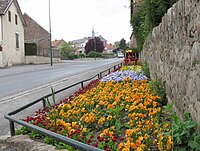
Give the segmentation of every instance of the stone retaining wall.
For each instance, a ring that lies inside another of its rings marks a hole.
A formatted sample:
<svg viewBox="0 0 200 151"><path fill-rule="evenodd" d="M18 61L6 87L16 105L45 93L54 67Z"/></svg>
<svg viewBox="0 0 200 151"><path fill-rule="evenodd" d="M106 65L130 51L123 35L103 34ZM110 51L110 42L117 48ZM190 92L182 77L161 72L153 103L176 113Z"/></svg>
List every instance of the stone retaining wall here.
<svg viewBox="0 0 200 151"><path fill-rule="evenodd" d="M190 112L194 120L198 122L198 132L200 132L200 0L180 0L172 6L165 15L162 19L162 23L158 27L154 28L152 32L149 36L145 44L144 44L142 60L148 62L150 67L151 77L153 79L161 79L164 84L166 88L166 91L169 101L173 101L175 103L174 108L179 115L182 116L184 112Z"/></svg>

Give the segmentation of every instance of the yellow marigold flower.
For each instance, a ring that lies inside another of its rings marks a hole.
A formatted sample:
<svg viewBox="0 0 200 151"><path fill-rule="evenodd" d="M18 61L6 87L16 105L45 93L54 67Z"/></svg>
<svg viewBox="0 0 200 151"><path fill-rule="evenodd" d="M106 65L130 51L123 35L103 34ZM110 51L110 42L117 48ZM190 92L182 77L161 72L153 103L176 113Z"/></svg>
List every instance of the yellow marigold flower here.
<svg viewBox="0 0 200 151"><path fill-rule="evenodd" d="M78 114L79 112L79 110L75 110L77 111L73 111L73 114Z"/></svg>
<svg viewBox="0 0 200 151"><path fill-rule="evenodd" d="M119 150L123 147L123 143L121 141L118 145L118 150Z"/></svg>
<svg viewBox="0 0 200 151"><path fill-rule="evenodd" d="M72 127L75 127L77 123L78 122L72 122Z"/></svg>
<svg viewBox="0 0 200 151"><path fill-rule="evenodd" d="M127 129L126 131L126 135L130 137L131 137L134 131L132 130L134 129Z"/></svg>
<svg viewBox="0 0 200 151"><path fill-rule="evenodd" d="M102 117L98 120L98 124L103 124L105 121L105 117Z"/></svg>
<svg viewBox="0 0 200 151"><path fill-rule="evenodd" d="M103 137L107 134L103 133L102 133L101 132L100 137Z"/></svg>
<svg viewBox="0 0 200 151"><path fill-rule="evenodd" d="M157 143L157 139L154 139L153 142L153 144L156 144Z"/></svg>
<svg viewBox="0 0 200 151"><path fill-rule="evenodd" d="M127 147L126 147L121 150L123 151L129 151L131 150Z"/></svg>
<svg viewBox="0 0 200 151"><path fill-rule="evenodd" d="M166 125L165 123L163 127L166 128L170 125L166 123Z"/></svg>
<svg viewBox="0 0 200 151"><path fill-rule="evenodd" d="M81 112L86 112L85 108L83 108L82 107Z"/></svg>
<svg viewBox="0 0 200 151"><path fill-rule="evenodd" d="M157 134L158 130L154 130L153 133L153 134Z"/></svg>
<svg viewBox="0 0 200 151"><path fill-rule="evenodd" d="M84 128L83 127L82 132L86 132L86 128Z"/></svg>
<svg viewBox="0 0 200 151"><path fill-rule="evenodd" d="M160 141L162 141L164 137L163 138L163 134L158 134L157 137L158 137Z"/></svg>
<svg viewBox="0 0 200 151"><path fill-rule="evenodd" d="M71 131L72 128L71 127L67 127L67 130L70 131Z"/></svg>
<svg viewBox="0 0 200 151"><path fill-rule="evenodd" d="M168 134L167 146L166 150L170 150L172 146L173 142L172 141L172 137L169 135Z"/></svg>
<svg viewBox="0 0 200 151"><path fill-rule="evenodd" d="M145 144L141 144L141 149L145 149L146 145Z"/></svg>
<svg viewBox="0 0 200 151"><path fill-rule="evenodd" d="M88 117L86 117L85 120L86 123L89 123L90 121Z"/></svg>
<svg viewBox="0 0 200 151"><path fill-rule="evenodd" d="M107 118L107 120L111 120L113 117L109 115Z"/></svg>
<svg viewBox="0 0 200 151"><path fill-rule="evenodd" d="M146 135L145 133L144 138L146 141L149 137L149 135L147 134Z"/></svg>
<svg viewBox="0 0 200 151"><path fill-rule="evenodd" d="M111 130L115 130L116 127L115 126L111 126L110 128Z"/></svg>

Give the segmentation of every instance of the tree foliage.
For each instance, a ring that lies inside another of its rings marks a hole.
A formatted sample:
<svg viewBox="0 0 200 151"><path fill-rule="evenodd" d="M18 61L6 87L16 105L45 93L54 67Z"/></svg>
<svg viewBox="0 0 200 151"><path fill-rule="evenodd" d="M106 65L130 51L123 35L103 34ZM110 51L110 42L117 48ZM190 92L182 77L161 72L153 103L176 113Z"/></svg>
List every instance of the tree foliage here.
<svg viewBox="0 0 200 151"><path fill-rule="evenodd" d="M133 31L134 34L137 40L137 44L139 49L142 49L143 44L147 37L149 33L154 27L158 26L162 19L162 18L167 11L167 9L171 7L174 3L178 1L179 0L143 0L140 7L132 17L131 19L131 23Z"/></svg>
<svg viewBox="0 0 200 151"><path fill-rule="evenodd" d="M89 52L94 51L102 53L104 49L104 47L103 43L100 39L99 37L97 37L89 39L87 43L86 44L85 49L85 53L88 54Z"/></svg>
<svg viewBox="0 0 200 151"><path fill-rule="evenodd" d="M125 50L127 48L126 41L123 37L120 41L119 48Z"/></svg>
<svg viewBox="0 0 200 151"><path fill-rule="evenodd" d="M68 58L70 53L71 53L75 51L75 47L74 49L73 44L72 42L63 42L60 47L59 49L60 49L61 58L69 59Z"/></svg>

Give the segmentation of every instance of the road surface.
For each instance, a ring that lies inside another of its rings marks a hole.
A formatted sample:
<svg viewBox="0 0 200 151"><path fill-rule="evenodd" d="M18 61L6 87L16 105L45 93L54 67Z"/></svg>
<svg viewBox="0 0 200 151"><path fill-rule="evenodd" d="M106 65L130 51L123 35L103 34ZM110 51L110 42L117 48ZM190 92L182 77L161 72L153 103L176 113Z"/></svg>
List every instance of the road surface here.
<svg viewBox="0 0 200 151"><path fill-rule="evenodd" d="M49 64L43 65L25 65L12 67L4 69L0 69L0 137L4 135L8 135L9 131L9 122L4 117L4 115L25 105L37 99L50 93L51 93L51 86L56 90L60 89L81 80L87 79L106 69L110 68L119 63L122 62L122 59L114 58L115 59L95 60L86 60L80 61L81 60L72 61L67 61L63 63L54 64L53 66L47 65ZM20 113L16 116L19 119L24 118L29 115L31 115L37 110L42 107L42 103L41 103L25 110L24 112ZM56 96L57 100L63 99L67 96L71 94L76 90L81 87L74 87L73 89L63 92Z"/></svg>

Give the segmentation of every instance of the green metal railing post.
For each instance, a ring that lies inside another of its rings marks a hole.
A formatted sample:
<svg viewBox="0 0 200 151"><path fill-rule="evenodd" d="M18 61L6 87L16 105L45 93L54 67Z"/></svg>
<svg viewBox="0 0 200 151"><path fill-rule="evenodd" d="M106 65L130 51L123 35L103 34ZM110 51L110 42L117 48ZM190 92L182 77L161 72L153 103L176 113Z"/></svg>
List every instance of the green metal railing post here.
<svg viewBox="0 0 200 151"><path fill-rule="evenodd" d="M9 121L10 125L10 128L11 136L15 136L15 129L14 122L13 121Z"/></svg>

